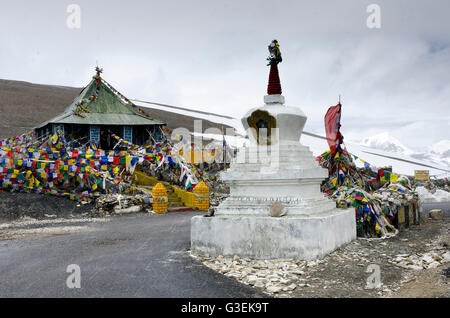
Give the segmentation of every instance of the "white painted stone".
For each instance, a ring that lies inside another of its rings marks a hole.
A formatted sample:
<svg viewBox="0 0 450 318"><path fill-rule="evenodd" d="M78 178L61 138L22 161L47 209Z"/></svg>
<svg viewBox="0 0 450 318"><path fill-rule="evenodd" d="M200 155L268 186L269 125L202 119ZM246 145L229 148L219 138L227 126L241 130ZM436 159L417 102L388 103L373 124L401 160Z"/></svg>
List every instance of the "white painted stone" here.
<svg viewBox="0 0 450 318"><path fill-rule="evenodd" d="M431 255L425 254L422 258L423 261L427 263L432 263L434 261L432 257L430 256Z"/></svg>
<svg viewBox="0 0 450 318"><path fill-rule="evenodd" d="M442 255L443 259L447 261L450 261L450 252L448 251Z"/></svg>
<svg viewBox="0 0 450 318"><path fill-rule="evenodd" d="M296 287L297 286L293 283L287 287L289 291L290 290L294 290Z"/></svg>
<svg viewBox="0 0 450 318"><path fill-rule="evenodd" d="M440 264L441 263L435 261L431 263L428 265L428 268L435 268L439 266Z"/></svg>
<svg viewBox="0 0 450 318"><path fill-rule="evenodd" d="M265 286L265 284L263 282L259 281L257 281L254 285L254 287L259 288L264 288Z"/></svg>
<svg viewBox="0 0 450 318"><path fill-rule="evenodd" d="M267 292L272 293L278 293L283 290L281 289L284 287L278 286L274 286L276 285L267 287Z"/></svg>
<svg viewBox="0 0 450 318"><path fill-rule="evenodd" d="M117 214L122 214L137 213L141 211L142 209L142 207L138 205L134 206L133 206L126 208L120 209L120 207L118 206L116 206L114 212Z"/></svg>
<svg viewBox="0 0 450 318"><path fill-rule="evenodd" d="M424 268L421 266L414 265L411 265L407 266L407 268L415 270L421 270Z"/></svg>

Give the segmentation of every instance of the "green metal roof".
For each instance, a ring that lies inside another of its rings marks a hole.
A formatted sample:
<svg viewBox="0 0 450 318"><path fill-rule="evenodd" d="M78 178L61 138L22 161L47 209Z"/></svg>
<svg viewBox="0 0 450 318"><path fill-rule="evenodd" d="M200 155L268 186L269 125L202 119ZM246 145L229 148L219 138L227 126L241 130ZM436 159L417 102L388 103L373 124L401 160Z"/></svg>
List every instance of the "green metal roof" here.
<svg viewBox="0 0 450 318"><path fill-rule="evenodd" d="M87 104L87 108L91 113L82 113L84 118L77 115L73 112L77 109L77 103L83 99L88 98L94 94L96 88L95 77L89 84L74 100L70 106L61 114L34 128L41 128L51 123L58 124L76 124L99 125L162 125L166 123L150 118L139 113L132 106L128 104L120 97L108 87L106 82L102 79L98 94L94 101Z"/></svg>
<svg viewBox="0 0 450 318"><path fill-rule="evenodd" d="M156 120L150 119L134 114L128 114L106 113L85 113L83 118L73 114L69 114L65 118L61 116L57 118L48 122L49 123L79 124L100 125L149 125L164 124L161 122Z"/></svg>

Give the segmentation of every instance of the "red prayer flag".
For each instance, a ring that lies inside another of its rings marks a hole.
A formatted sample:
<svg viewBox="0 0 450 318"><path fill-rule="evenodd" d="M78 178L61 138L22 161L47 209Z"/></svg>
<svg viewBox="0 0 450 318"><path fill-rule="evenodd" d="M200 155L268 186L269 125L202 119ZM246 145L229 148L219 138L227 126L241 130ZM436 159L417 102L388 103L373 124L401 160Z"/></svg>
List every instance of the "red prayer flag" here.
<svg viewBox="0 0 450 318"><path fill-rule="evenodd" d="M337 148L341 141L339 130L340 128L341 106L340 103L335 106L331 106L328 110L324 118L326 135L327 141L331 151L333 155L336 152Z"/></svg>

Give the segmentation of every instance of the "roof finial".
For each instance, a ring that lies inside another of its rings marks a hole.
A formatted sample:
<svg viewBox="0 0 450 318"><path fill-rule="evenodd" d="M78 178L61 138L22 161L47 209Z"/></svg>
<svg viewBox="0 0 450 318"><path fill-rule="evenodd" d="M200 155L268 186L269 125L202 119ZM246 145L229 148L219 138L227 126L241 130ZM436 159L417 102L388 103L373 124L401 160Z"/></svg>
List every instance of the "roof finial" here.
<svg viewBox="0 0 450 318"><path fill-rule="evenodd" d="M99 68L98 64L97 63L96 70L95 68L97 75L96 73L97 77L100 77L100 75L103 71L103 68Z"/></svg>

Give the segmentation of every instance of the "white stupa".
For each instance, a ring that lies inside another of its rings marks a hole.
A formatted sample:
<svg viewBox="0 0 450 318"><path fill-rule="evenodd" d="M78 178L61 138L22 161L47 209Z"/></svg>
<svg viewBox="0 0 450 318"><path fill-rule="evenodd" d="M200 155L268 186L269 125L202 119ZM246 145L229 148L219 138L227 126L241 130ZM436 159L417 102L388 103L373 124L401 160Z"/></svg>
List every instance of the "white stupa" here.
<svg viewBox="0 0 450 318"><path fill-rule="evenodd" d="M300 260L321 257L356 238L355 209L337 209L334 201L328 199L320 192L320 184L328 175L328 171L319 166L309 148L300 144L300 139L307 117L298 107L285 107L278 75L277 62L271 64L268 93L264 98L265 105L249 110L241 120L248 132L252 144L240 149L230 168L221 174L221 179L230 186L230 196L217 207L215 215L211 217L195 216L191 222L191 251L195 254L214 257L219 255L228 256L236 255L259 259L291 258Z"/></svg>

